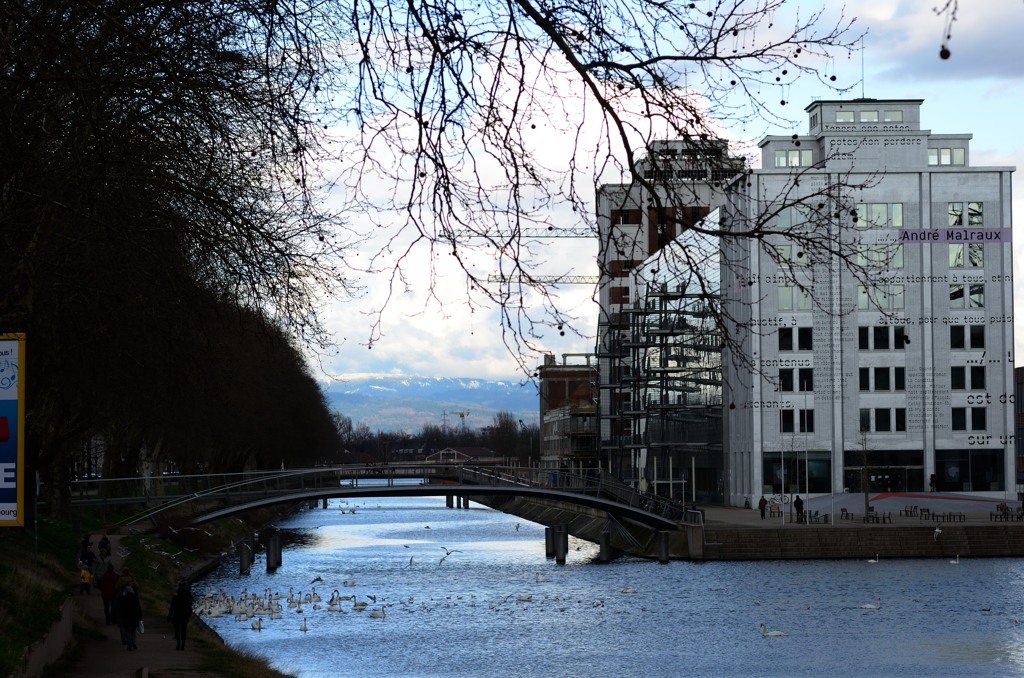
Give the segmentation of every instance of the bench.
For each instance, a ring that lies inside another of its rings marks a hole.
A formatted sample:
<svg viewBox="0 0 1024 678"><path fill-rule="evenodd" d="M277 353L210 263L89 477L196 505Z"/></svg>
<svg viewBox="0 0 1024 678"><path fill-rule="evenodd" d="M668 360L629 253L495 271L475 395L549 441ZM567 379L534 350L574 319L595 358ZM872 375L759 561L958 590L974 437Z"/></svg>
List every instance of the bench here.
<svg viewBox="0 0 1024 678"><path fill-rule="evenodd" d="M930 519L930 508L920 508L918 514L919 520L925 520Z"/></svg>
<svg viewBox="0 0 1024 678"><path fill-rule="evenodd" d="M854 516L845 508L841 508L841 517L840 515L841 520L850 519L848 520L853 520Z"/></svg>
<svg viewBox="0 0 1024 678"><path fill-rule="evenodd" d="M965 514L961 512L947 512L946 517L948 522L965 522L966 518Z"/></svg>
<svg viewBox="0 0 1024 678"><path fill-rule="evenodd" d="M892 522L892 511L883 512L878 515L878 517L883 524L887 522L891 524Z"/></svg>
<svg viewBox="0 0 1024 678"><path fill-rule="evenodd" d="M863 523L879 523L880 519L879 514L876 513L872 511L863 516Z"/></svg>
<svg viewBox="0 0 1024 678"><path fill-rule="evenodd" d="M829 524L829 513L821 514L816 510L811 516L811 523L818 523Z"/></svg>
<svg viewBox="0 0 1024 678"><path fill-rule="evenodd" d="M910 517L918 515L918 505L905 505L903 509L900 510L900 515Z"/></svg>
<svg viewBox="0 0 1024 678"><path fill-rule="evenodd" d="M782 516L782 507L778 505L773 504L769 506L769 517Z"/></svg>

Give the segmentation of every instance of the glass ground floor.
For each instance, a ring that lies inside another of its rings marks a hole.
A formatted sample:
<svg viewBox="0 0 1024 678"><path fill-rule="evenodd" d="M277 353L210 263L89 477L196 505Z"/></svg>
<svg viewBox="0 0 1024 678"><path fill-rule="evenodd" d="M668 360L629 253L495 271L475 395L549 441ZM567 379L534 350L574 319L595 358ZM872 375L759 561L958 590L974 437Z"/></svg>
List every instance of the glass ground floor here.
<svg viewBox="0 0 1024 678"><path fill-rule="evenodd" d="M835 491L858 492L911 492L920 491L959 492L1002 491L1006 489L1005 464L1006 451L1001 449L959 449L939 450L935 451L934 472L926 477L923 450L847 450L844 456L843 488L832 488L831 483L833 462L831 450L765 451L762 456L764 492L778 493L825 494Z"/></svg>

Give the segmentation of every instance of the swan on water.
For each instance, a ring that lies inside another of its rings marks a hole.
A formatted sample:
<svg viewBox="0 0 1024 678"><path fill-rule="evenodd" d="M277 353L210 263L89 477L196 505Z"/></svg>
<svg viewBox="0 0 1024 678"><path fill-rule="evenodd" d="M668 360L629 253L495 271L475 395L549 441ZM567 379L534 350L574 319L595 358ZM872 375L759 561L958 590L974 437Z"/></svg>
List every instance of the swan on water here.
<svg viewBox="0 0 1024 678"><path fill-rule="evenodd" d="M959 564L959 555L957 554L955 559L950 561L948 561L952 564Z"/></svg>
<svg viewBox="0 0 1024 678"><path fill-rule="evenodd" d="M261 631L262 625L261 620L260 618L256 618L251 624L251 628L256 631Z"/></svg>
<svg viewBox="0 0 1024 678"><path fill-rule="evenodd" d="M386 618L386 615L383 606L379 610L377 609L372 610L369 615L372 618L378 618L382 619Z"/></svg>
<svg viewBox="0 0 1024 678"><path fill-rule="evenodd" d="M785 633L781 631L776 630L768 631L765 623L761 623L760 627L761 627L763 637L780 637L785 635Z"/></svg>
<svg viewBox="0 0 1024 678"><path fill-rule="evenodd" d="M881 604L880 601L880 597L876 597L876 603L866 603L860 606L861 609L880 609Z"/></svg>
<svg viewBox="0 0 1024 678"><path fill-rule="evenodd" d="M867 563L878 563L879 561L879 557L877 553L874 559L868 559Z"/></svg>
<svg viewBox="0 0 1024 678"><path fill-rule="evenodd" d="M308 630L306 617L305 616L302 624L299 629L299 630L303 632L307 632Z"/></svg>

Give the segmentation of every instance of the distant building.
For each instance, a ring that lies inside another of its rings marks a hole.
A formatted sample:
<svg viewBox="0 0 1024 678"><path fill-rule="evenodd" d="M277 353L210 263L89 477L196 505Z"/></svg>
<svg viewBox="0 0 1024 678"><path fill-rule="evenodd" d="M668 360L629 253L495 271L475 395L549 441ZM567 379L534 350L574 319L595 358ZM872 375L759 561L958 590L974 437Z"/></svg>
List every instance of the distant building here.
<svg viewBox="0 0 1024 678"><path fill-rule="evenodd" d="M566 469L577 472L598 467L600 463L597 442L596 392L597 368L589 356L573 356L584 359L583 363L567 363L568 356L563 356L563 364L556 363L555 356L548 354L538 370L538 377L540 392L540 441L539 462L542 468Z"/></svg>

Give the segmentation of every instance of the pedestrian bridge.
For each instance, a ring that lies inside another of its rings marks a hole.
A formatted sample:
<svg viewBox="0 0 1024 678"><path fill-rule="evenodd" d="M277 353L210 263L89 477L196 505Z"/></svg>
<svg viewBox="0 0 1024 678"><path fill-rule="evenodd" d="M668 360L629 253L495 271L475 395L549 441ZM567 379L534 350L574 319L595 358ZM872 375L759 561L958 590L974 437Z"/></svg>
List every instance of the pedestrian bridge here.
<svg viewBox="0 0 1024 678"><path fill-rule="evenodd" d="M197 525L252 510L281 504L310 503L335 498L363 498L433 496L472 498L524 497L601 511L618 520L627 520L654 530L675 530L686 517L686 508L682 503L639 492L606 472L596 471L587 475L570 474L550 469L422 463L408 464L349 465L303 469L204 475L165 475L153 477L78 481L72 485L72 505L145 503L147 508L131 520L155 519L159 513L187 506L194 511L192 523Z"/></svg>

